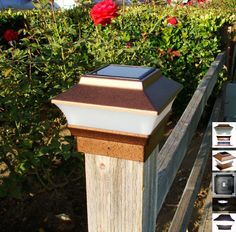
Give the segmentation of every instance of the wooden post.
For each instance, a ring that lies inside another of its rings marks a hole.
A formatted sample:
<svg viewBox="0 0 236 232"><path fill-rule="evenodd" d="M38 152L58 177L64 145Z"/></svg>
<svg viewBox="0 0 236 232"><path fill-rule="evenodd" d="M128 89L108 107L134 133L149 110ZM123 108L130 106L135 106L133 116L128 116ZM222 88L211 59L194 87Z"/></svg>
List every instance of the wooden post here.
<svg viewBox="0 0 236 232"><path fill-rule="evenodd" d="M159 149L158 146L156 148L145 162L126 160L111 157L101 156L90 154L85 154L86 172L87 204L88 214L88 227L90 232L132 232L142 232L155 231L156 213L157 186L156 179L157 173L156 166L157 154Z"/></svg>
<svg viewBox="0 0 236 232"><path fill-rule="evenodd" d="M87 198L88 224L89 232L154 232L157 213L157 154L159 150L159 146L173 101L182 87L179 83L162 76L160 70L150 67L143 67L111 64L89 73L81 77L80 84L61 94L52 100L63 112L66 116L71 133L77 138L77 151L85 153Z"/></svg>
<svg viewBox="0 0 236 232"><path fill-rule="evenodd" d="M157 177L158 173L157 166L157 161L159 149L159 143L163 136L166 123L169 115L166 115L150 136L137 136L125 134L114 134L114 132L94 131L82 128L78 129L70 128L72 134L77 137L77 149L85 152L86 183L88 222L88 232L154 232L156 223L157 211Z"/></svg>

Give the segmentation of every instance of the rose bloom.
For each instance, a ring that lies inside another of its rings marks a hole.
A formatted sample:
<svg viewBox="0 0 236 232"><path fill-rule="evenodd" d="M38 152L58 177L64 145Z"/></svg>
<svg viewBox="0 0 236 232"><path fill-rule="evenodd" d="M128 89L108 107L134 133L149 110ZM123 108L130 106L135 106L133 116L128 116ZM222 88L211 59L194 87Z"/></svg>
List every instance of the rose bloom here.
<svg viewBox="0 0 236 232"><path fill-rule="evenodd" d="M103 26L108 25L106 24L111 24L111 19L117 17L118 15L118 6L111 0L102 0L104 1L100 2L93 6L90 13L91 16L95 26L99 24L100 24Z"/></svg>
<svg viewBox="0 0 236 232"><path fill-rule="evenodd" d="M192 6L193 4L193 2L192 1L188 1L187 5L188 5Z"/></svg>
<svg viewBox="0 0 236 232"><path fill-rule="evenodd" d="M19 36L18 32L12 29L10 29L6 30L3 34L3 36L4 40L8 42L18 40Z"/></svg>
<svg viewBox="0 0 236 232"><path fill-rule="evenodd" d="M132 48L133 45L132 42L127 42L125 47L128 48Z"/></svg>
<svg viewBox="0 0 236 232"><path fill-rule="evenodd" d="M172 25L173 26L177 25L178 22L176 18L177 17L173 17L167 16L167 20L168 24Z"/></svg>
<svg viewBox="0 0 236 232"><path fill-rule="evenodd" d="M205 1L203 0L198 0L198 4L204 4Z"/></svg>

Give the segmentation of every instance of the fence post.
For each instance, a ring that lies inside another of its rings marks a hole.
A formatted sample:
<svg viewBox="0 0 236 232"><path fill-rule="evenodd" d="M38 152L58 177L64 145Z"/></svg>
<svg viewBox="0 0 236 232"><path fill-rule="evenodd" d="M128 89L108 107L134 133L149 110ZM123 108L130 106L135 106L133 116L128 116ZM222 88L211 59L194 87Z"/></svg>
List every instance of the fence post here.
<svg viewBox="0 0 236 232"><path fill-rule="evenodd" d="M88 226L89 232L155 232L155 226L157 210L157 156L159 149L159 143L174 99L181 88L181 85L162 76L160 70L154 68L118 65L108 65L81 77L79 85L61 94L52 100L63 112L66 116L71 133L77 138L77 150L85 153L86 183L88 219Z"/></svg>

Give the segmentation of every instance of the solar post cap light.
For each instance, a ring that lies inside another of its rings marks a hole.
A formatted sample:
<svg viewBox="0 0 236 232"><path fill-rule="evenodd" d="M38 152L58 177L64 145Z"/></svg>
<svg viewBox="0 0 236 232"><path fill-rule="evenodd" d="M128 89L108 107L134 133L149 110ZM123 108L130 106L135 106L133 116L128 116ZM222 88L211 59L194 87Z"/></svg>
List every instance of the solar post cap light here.
<svg viewBox="0 0 236 232"><path fill-rule="evenodd" d="M86 189L87 200L88 232L101 231L105 232L118 231L126 232L135 231L145 232L155 230L156 219L159 208L160 193L158 193L157 182L159 173L158 168L159 141L163 138L164 131L173 102L182 86L178 83L163 76L159 69L148 67L120 65L110 64L81 76L79 84L56 97L51 101L59 107L66 117L71 133L76 136L78 151L85 153Z"/></svg>
<svg viewBox="0 0 236 232"><path fill-rule="evenodd" d="M78 150L84 152L95 154L108 155L112 153L106 149L107 144L103 146L101 143L97 143L93 140L95 146L90 146L85 138L93 138L99 140L107 140L120 141L120 134L129 143L147 143L151 138L150 136L154 131L167 117L171 109L172 104L175 98L182 87L180 84L163 76L159 69L147 67L120 65L111 64L81 76L79 84L56 97L51 101L59 107L66 117L68 126L71 130L72 134L80 138L80 143L78 143ZM151 150L146 148L138 151L136 157L130 157L123 145L123 153L120 148L119 155L124 154L122 158L143 161L145 160L147 155L145 150L149 150L149 155ZM160 129L156 132L160 134Z"/></svg>
<svg viewBox="0 0 236 232"><path fill-rule="evenodd" d="M220 214L216 219L215 217L214 221L216 224L219 230L231 230L233 224L235 220L232 218L230 214Z"/></svg>
<svg viewBox="0 0 236 232"><path fill-rule="evenodd" d="M235 157L230 154L231 153L225 152L219 152L216 154L212 156L215 158L217 164L217 168L219 168L221 170L232 167L233 162L235 158Z"/></svg>
<svg viewBox="0 0 236 232"><path fill-rule="evenodd" d="M233 127L228 124L218 124L218 125L214 127L215 131L216 131L217 143L218 146L231 146L230 141L231 136L231 132L233 128Z"/></svg>
<svg viewBox="0 0 236 232"><path fill-rule="evenodd" d="M233 173L213 173L213 181L214 195L219 196L226 197L230 197L235 196L235 174Z"/></svg>
<svg viewBox="0 0 236 232"><path fill-rule="evenodd" d="M227 209L229 206L229 201L225 199L219 199L217 202L220 209L223 210Z"/></svg>
<svg viewBox="0 0 236 232"><path fill-rule="evenodd" d="M212 211L215 213L221 213L225 212L230 213L236 213L236 201L234 197L213 197L212 202Z"/></svg>

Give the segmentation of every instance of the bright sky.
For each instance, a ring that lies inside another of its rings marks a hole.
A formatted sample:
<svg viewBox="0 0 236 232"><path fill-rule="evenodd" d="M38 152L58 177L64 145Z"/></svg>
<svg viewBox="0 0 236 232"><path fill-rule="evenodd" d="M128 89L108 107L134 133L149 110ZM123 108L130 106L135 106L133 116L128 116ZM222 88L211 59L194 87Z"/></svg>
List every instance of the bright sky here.
<svg viewBox="0 0 236 232"><path fill-rule="evenodd" d="M31 9L33 8L33 4L32 4L31 0L0 0L0 9L4 8L8 8L25 9ZM74 4L75 6L75 0L55 0L54 2L58 5L63 8L69 8L73 7Z"/></svg>

